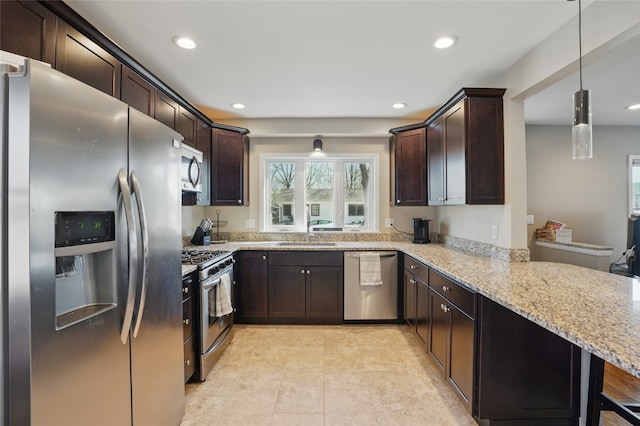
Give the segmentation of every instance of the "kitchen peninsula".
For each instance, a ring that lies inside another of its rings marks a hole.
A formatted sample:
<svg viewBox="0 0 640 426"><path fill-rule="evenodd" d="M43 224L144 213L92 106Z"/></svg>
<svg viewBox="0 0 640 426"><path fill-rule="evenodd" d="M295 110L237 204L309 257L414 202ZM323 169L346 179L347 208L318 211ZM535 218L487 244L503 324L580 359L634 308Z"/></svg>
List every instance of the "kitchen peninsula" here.
<svg viewBox="0 0 640 426"><path fill-rule="evenodd" d="M216 245L214 249L239 250L294 250L317 251L386 250L398 250L425 264L436 271L559 336L583 349L584 354L590 353L621 368L640 378L640 305L637 301L640 289L640 281L616 275L572 265L544 262L511 261L467 253L439 244L418 245L400 242L334 242L330 245L317 245L283 246L275 242L239 242ZM586 404L583 398L583 416Z"/></svg>

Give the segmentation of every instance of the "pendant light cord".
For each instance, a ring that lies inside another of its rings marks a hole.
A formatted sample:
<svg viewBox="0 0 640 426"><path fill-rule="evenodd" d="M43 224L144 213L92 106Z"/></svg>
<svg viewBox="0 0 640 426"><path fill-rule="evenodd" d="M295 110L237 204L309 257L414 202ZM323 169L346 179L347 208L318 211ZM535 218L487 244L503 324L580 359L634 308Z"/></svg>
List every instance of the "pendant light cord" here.
<svg viewBox="0 0 640 426"><path fill-rule="evenodd" d="M580 88L581 92L583 90L582 75L582 29L581 8L581 0L578 0L579 8L579 16L578 14L579 22L579 70Z"/></svg>

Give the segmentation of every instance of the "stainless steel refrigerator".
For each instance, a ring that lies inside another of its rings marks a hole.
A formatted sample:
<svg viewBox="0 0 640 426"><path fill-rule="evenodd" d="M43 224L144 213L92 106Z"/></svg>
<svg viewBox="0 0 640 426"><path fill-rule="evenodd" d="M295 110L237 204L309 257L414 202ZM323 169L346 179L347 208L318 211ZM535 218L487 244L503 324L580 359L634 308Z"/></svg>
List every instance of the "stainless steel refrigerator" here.
<svg viewBox="0 0 640 426"><path fill-rule="evenodd" d="M179 425L184 412L181 274L181 245L180 134L107 95L35 61L25 60L23 70L3 73L0 86L2 146L1 218L2 314L2 420L4 424L58 425Z"/></svg>

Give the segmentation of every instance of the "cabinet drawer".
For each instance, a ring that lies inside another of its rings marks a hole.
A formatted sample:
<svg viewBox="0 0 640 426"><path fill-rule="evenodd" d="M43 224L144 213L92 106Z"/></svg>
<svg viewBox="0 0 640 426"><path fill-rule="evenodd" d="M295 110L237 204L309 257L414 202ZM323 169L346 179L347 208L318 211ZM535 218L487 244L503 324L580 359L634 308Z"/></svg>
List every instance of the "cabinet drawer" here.
<svg viewBox="0 0 640 426"><path fill-rule="evenodd" d="M432 288L450 301L458 307L465 313L475 319L475 293L435 271L431 270L430 272L429 283Z"/></svg>
<svg viewBox="0 0 640 426"><path fill-rule="evenodd" d="M343 266L343 252L339 251L317 251L307 252L299 251L295 252L289 251L270 251L268 257L269 265L298 266Z"/></svg>
<svg viewBox="0 0 640 426"><path fill-rule="evenodd" d="M196 353L195 342L194 338L190 338L189 340L184 343L184 379L185 383L192 377L195 372L196 360Z"/></svg>
<svg viewBox="0 0 640 426"><path fill-rule="evenodd" d="M413 274L425 283L429 283L428 268L427 266L407 255L404 255L404 268L408 271Z"/></svg>
<svg viewBox="0 0 640 426"><path fill-rule="evenodd" d="M183 302L190 297L191 297L195 288L195 274L191 274L182 278L182 288Z"/></svg>

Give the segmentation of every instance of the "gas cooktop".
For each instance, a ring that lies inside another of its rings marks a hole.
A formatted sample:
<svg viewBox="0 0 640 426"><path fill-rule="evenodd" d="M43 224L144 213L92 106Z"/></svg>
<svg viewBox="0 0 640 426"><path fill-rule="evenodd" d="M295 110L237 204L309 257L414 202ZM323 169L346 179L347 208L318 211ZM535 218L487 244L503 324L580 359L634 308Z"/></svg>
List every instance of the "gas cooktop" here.
<svg viewBox="0 0 640 426"><path fill-rule="evenodd" d="M182 250L182 264L189 265L195 265L202 266L208 264L213 263L220 259L222 259L230 254L230 251L211 250L197 249L190 249L186 250Z"/></svg>

